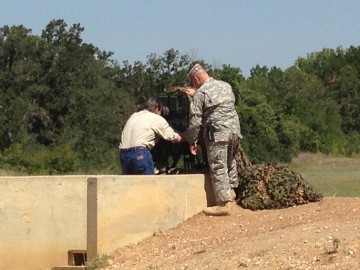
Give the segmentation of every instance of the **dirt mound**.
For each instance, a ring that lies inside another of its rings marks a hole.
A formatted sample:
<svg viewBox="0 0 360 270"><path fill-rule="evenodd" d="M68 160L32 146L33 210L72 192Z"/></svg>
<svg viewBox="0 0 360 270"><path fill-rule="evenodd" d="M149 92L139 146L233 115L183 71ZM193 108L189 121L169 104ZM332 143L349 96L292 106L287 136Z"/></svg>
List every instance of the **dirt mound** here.
<svg viewBox="0 0 360 270"><path fill-rule="evenodd" d="M209 217L202 214L198 214L176 227L164 232L157 233L139 243L118 249L112 256L112 264L105 269L350 269L360 269L360 198L325 197L320 201L282 209L254 211L246 209L234 204L232 208L232 215L224 217Z"/></svg>

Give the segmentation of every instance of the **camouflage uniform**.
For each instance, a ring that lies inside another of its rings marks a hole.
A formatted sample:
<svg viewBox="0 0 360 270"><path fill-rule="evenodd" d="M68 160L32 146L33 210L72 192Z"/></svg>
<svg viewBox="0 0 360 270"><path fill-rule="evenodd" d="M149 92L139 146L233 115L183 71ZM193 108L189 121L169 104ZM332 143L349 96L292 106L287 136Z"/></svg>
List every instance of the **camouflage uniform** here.
<svg viewBox="0 0 360 270"><path fill-rule="evenodd" d="M235 107L235 98L231 87L228 83L214 79L210 77L204 83L196 92L190 105L190 116L189 127L186 133L187 138L190 144L196 142L199 137L200 131L205 143L210 171L210 175L215 194L216 201L220 204L230 201L230 190L237 187L239 182L237 175L236 162L234 158L239 140L242 136L241 133L239 119Z"/></svg>

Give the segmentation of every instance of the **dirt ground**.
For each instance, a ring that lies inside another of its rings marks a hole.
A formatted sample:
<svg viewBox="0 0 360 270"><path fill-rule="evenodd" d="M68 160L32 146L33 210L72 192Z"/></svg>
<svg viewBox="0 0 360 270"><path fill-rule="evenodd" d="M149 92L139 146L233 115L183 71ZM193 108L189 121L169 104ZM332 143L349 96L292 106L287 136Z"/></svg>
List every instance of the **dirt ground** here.
<svg viewBox="0 0 360 270"><path fill-rule="evenodd" d="M201 213L172 229L154 235L137 244L132 245L119 249L111 255L111 265L105 268L109 270L118 269L229 269L297 269L360 269L360 198L325 197L322 201L284 209L253 211L242 208L234 203L232 207L232 215L224 217L208 217Z"/></svg>

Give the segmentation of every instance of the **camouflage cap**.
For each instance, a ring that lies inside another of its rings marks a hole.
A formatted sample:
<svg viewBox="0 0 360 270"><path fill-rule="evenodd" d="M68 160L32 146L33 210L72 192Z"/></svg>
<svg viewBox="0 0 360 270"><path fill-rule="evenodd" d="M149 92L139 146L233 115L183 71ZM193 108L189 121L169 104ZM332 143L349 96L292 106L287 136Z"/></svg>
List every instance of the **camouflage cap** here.
<svg viewBox="0 0 360 270"><path fill-rule="evenodd" d="M191 78L198 70L204 68L199 64L198 63L194 65L189 71L187 75L187 79L190 80L191 80Z"/></svg>

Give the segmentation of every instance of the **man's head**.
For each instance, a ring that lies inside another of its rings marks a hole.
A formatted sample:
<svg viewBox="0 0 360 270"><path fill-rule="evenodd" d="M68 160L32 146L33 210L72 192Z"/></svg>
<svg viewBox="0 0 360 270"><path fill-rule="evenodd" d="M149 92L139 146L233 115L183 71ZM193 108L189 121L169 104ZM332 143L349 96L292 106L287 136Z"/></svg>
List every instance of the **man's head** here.
<svg viewBox="0 0 360 270"><path fill-rule="evenodd" d="M196 89L200 87L209 77L208 73L206 71L200 64L196 63L189 71L187 75L187 80L188 78L189 83L192 87Z"/></svg>
<svg viewBox="0 0 360 270"><path fill-rule="evenodd" d="M187 77L188 80L191 80L191 78L195 73L201 69L203 69L201 65L197 63L195 64L194 64L188 72Z"/></svg>
<svg viewBox="0 0 360 270"><path fill-rule="evenodd" d="M145 102L144 106L144 110L145 109L149 111L161 115L162 105L159 99L155 97L151 97Z"/></svg>

